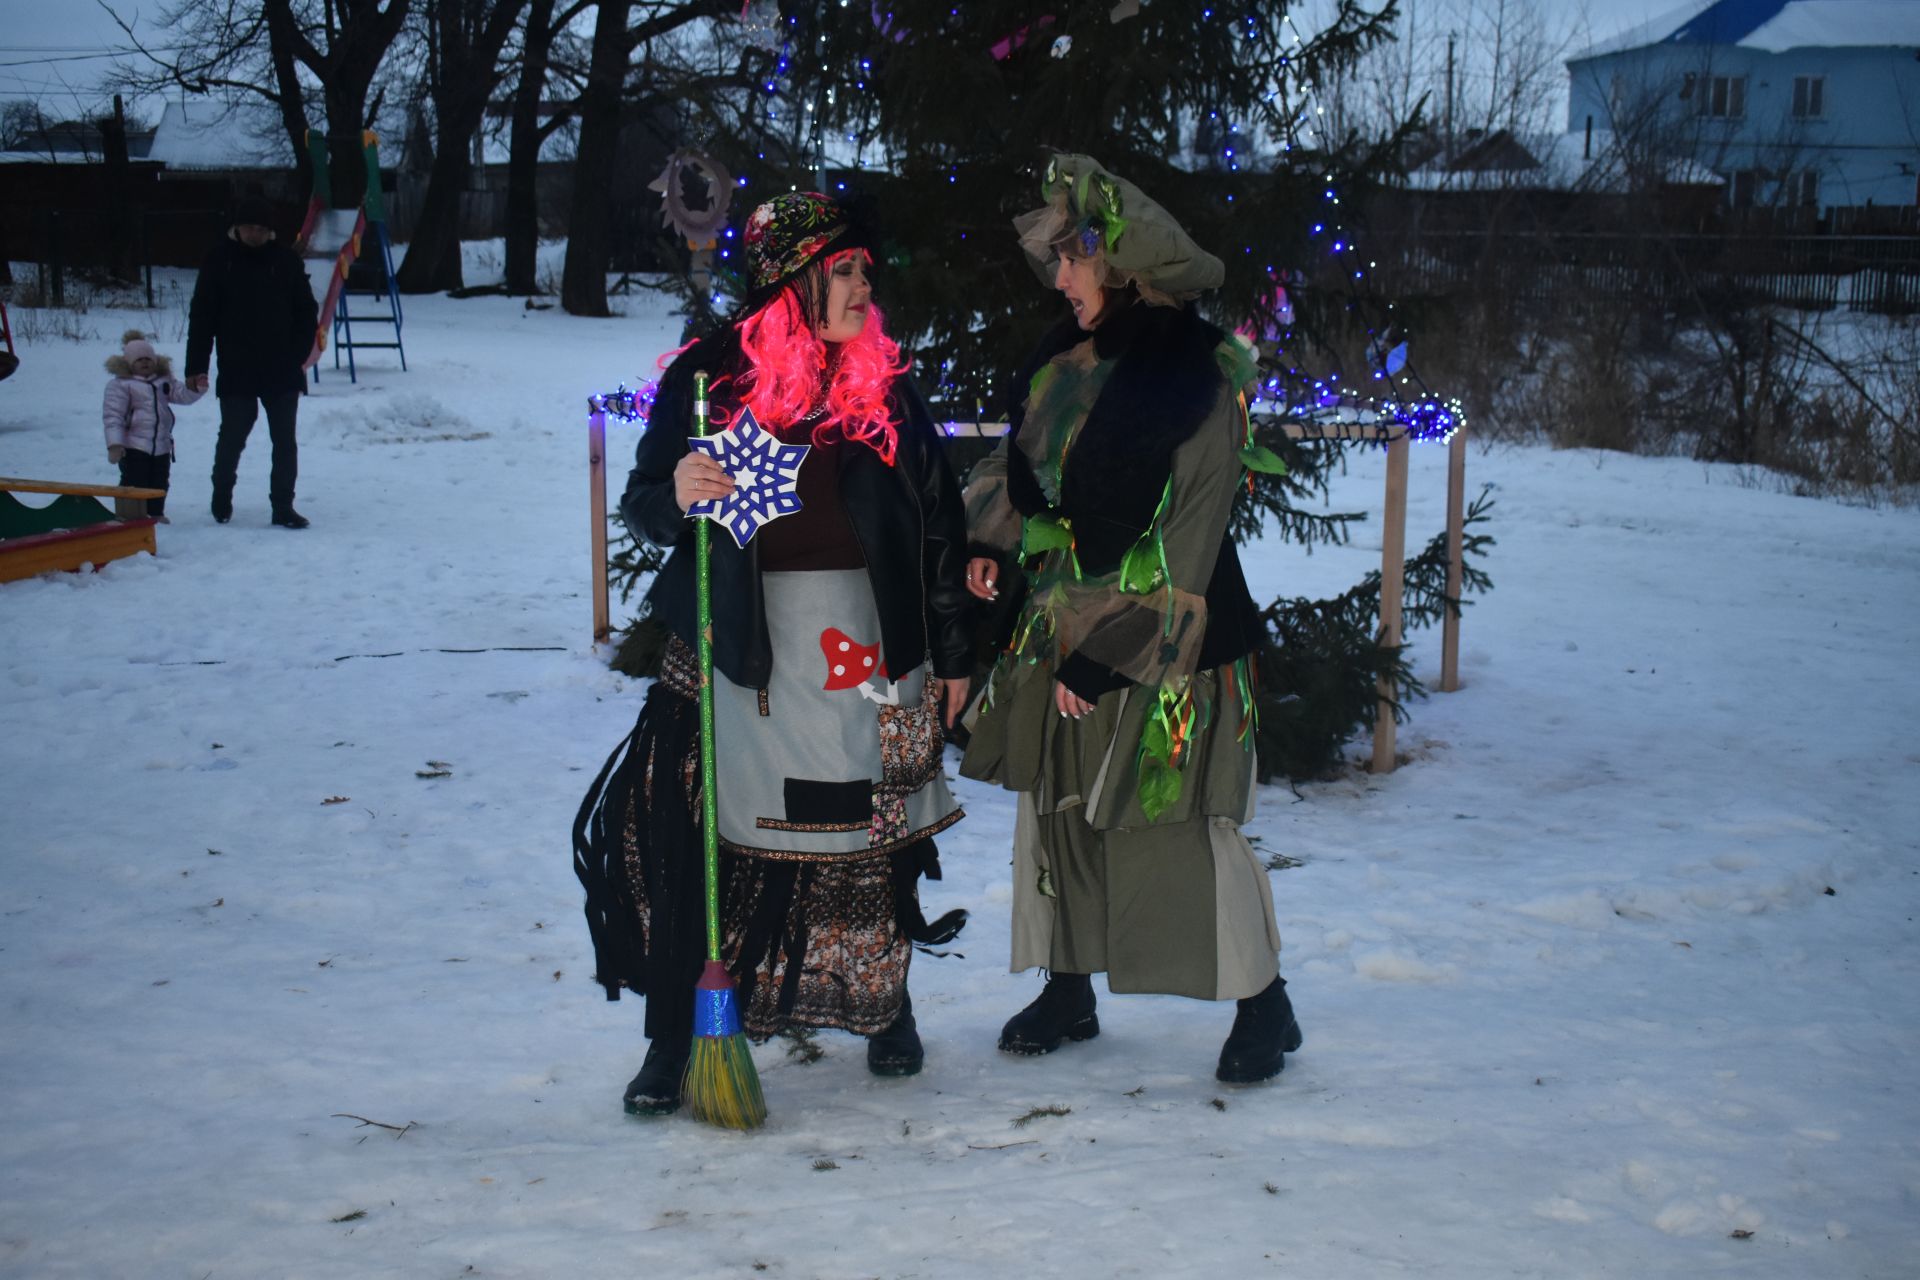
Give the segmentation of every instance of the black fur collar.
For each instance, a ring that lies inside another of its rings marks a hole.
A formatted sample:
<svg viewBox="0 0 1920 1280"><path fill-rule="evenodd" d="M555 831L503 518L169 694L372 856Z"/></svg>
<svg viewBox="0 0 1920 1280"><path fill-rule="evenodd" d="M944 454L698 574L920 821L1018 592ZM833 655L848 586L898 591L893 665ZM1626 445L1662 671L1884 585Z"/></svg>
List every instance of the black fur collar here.
<svg viewBox="0 0 1920 1280"><path fill-rule="evenodd" d="M1153 521L1169 474L1172 453L1191 436L1214 407L1223 379L1213 352L1225 335L1187 308L1153 307L1134 299L1093 330L1095 355L1116 362L1073 446L1063 482L1059 512L1072 520L1082 570L1094 573L1109 571ZM1021 449L1009 448L1009 496L1024 515L1040 514L1049 508ZM1047 334L1029 367L1029 374L1086 337L1071 319ZM1016 434L1024 422L1024 411L1013 422Z"/></svg>

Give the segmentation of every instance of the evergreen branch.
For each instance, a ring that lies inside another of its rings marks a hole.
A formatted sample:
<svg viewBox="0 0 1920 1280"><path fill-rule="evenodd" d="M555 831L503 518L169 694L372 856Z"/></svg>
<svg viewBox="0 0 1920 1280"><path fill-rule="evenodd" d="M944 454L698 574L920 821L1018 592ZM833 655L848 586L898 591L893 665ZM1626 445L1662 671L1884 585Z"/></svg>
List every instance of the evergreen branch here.
<svg viewBox="0 0 1920 1280"><path fill-rule="evenodd" d="M1338 766L1340 749L1357 733L1374 725L1380 705L1379 683L1384 680L1393 692L1387 703L1397 724L1407 721L1406 702L1426 696L1426 686L1413 674L1404 645L1386 647L1377 642L1381 574L1375 570L1341 595L1322 600L1275 600L1261 614L1268 636L1256 653L1258 679L1256 744L1260 779L1322 777ZM1491 536L1472 529L1486 521L1494 502L1485 488L1463 515L1461 600L1446 595L1447 539L1444 530L1404 566L1402 633L1431 624L1467 605L1466 595L1491 590L1491 577L1473 561L1495 543Z"/></svg>

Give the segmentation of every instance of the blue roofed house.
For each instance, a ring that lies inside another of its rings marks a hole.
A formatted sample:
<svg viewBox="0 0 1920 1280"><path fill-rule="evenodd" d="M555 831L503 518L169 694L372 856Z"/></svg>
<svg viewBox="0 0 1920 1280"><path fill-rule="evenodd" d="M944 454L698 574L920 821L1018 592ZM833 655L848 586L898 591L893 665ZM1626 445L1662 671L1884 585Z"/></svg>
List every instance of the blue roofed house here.
<svg viewBox="0 0 1920 1280"><path fill-rule="evenodd" d="M1569 132L1608 131L1653 157L1686 158L1719 172L1733 208L1767 205L1806 208L1920 205L1920 0L1698 0L1571 58Z"/></svg>

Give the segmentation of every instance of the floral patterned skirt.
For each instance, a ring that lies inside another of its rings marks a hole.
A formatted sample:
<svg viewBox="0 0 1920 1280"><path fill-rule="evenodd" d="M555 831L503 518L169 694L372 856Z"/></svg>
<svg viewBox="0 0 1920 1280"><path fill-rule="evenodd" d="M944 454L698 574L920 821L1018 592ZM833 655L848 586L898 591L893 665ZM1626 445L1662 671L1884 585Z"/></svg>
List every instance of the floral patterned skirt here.
<svg viewBox="0 0 1920 1280"><path fill-rule="evenodd" d="M942 732L924 665L896 683L879 671L877 622L863 570L764 575L775 668L767 690L749 690L715 678L717 798L720 810L722 956L736 981L744 1031L760 1040L792 1027L838 1028L869 1035L885 1029L900 1012L913 945L948 941L966 920L961 910L928 925L919 905L918 880L941 878L933 834L961 818L941 771ZM691 647L674 637L636 725L589 792L575 827L575 866L587 891L599 979L612 999L624 988L647 995L647 1036L680 1035L691 1025L693 989L705 951L699 803L698 670ZM860 588L869 617L834 605L847 578Z"/></svg>

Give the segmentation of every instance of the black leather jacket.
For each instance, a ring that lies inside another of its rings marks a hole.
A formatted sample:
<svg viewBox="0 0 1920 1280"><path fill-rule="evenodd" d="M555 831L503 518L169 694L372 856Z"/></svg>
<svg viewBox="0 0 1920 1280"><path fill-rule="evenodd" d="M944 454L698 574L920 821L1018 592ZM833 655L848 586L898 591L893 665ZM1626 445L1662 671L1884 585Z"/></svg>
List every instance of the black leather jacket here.
<svg viewBox="0 0 1920 1280"><path fill-rule="evenodd" d="M892 395L899 426L895 465L889 466L867 446L848 447L840 479L842 498L865 558L880 618L882 655L887 671L897 677L917 668L930 652L934 676L968 677L972 664L964 574L966 547L963 510L958 489L926 406L909 379L897 379ZM681 354L662 377L619 510L634 536L673 550L646 596L650 613L691 646L696 641L694 528L675 500L671 473L688 450L694 372L716 373L731 344L708 339ZM720 532L710 538L715 669L741 687L765 688L773 661L759 574L758 540L743 550Z"/></svg>

